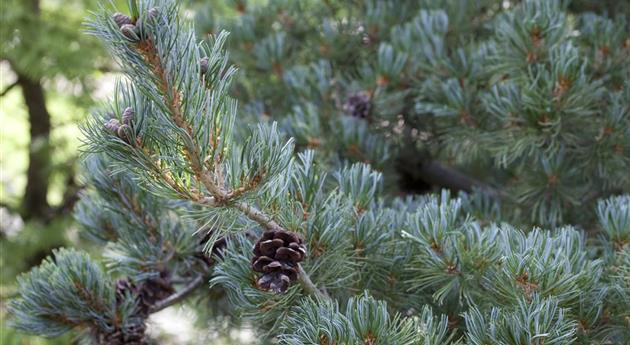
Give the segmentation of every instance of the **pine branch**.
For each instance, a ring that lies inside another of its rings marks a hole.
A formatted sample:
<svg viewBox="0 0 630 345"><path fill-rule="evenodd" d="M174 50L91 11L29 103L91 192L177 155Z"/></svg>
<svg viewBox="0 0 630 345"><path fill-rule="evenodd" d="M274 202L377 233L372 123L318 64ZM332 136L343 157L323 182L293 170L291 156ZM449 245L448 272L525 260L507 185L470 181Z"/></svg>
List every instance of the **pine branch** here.
<svg viewBox="0 0 630 345"><path fill-rule="evenodd" d="M212 173L206 169L204 165L199 159L196 140L191 125L186 121L181 113L181 100L179 94L179 90L175 87L170 85L164 69L163 64L155 46L152 41L146 40L141 43L138 48L145 58L146 62L150 65L154 74L158 79L159 85L165 101L175 124L185 132L189 137L191 145L186 145L186 157L194 173L195 178L202 183L211 195L213 199L205 199L215 204L221 204L225 203L229 200L231 193L225 190L220 186L216 185L212 178ZM240 210L249 218L267 229L274 230L285 230L267 215L253 206L239 201L232 206Z"/></svg>
<svg viewBox="0 0 630 345"><path fill-rule="evenodd" d="M228 191L214 182L213 175L200 160L198 150L199 144L196 139L192 125L186 121L181 112L181 96L176 87L169 84L162 61L153 42L149 40L145 40L138 45L138 49L143 55L146 61L150 66L153 73L158 80L159 88L175 125L181 129L187 134L189 140L185 140L185 156L192 170L194 176L207 190L212 196L203 199L208 205L219 206L223 205L236 208L247 217L268 230L281 231L288 231L272 219L272 217L250 204L243 202L230 203L231 199L241 194L237 191ZM299 282L309 294L313 294L321 298L331 298L318 289L304 270L299 266ZM202 282L195 280L182 291L161 302L154 310L160 310L184 298Z"/></svg>
<svg viewBox="0 0 630 345"><path fill-rule="evenodd" d="M303 289L308 293L317 297L322 300L329 300L332 298L328 294L320 290L311 280L308 274L304 271L302 267L298 263L298 280Z"/></svg>
<svg viewBox="0 0 630 345"><path fill-rule="evenodd" d="M138 45L138 49L143 55L146 61L151 67L152 71L158 80L160 88L174 123L186 133L189 137L191 145L186 145L186 157L190 165L195 177L208 191L213 196L209 198L203 200L209 205L222 205L231 206L239 210L246 216L268 230L282 230L287 231L269 216L254 206L244 202L238 202L230 205L229 200L239 193L233 193L215 184L212 177L212 173L206 169L205 165L199 160L197 145L192 127L184 118L180 110L181 102L178 89L170 84L164 70L162 61L153 42L149 40L147 40Z"/></svg>
<svg viewBox="0 0 630 345"><path fill-rule="evenodd" d="M167 298L160 301L153 305L149 312L150 313L155 313L164 309L180 302L185 299L191 294L199 287L208 279L208 275L200 275L191 281L183 288L176 293L172 295Z"/></svg>
<svg viewBox="0 0 630 345"><path fill-rule="evenodd" d="M234 207L238 209L250 219L256 222L268 230L279 230L288 231L273 220L270 216L259 210L255 207L249 204L242 202L234 203Z"/></svg>

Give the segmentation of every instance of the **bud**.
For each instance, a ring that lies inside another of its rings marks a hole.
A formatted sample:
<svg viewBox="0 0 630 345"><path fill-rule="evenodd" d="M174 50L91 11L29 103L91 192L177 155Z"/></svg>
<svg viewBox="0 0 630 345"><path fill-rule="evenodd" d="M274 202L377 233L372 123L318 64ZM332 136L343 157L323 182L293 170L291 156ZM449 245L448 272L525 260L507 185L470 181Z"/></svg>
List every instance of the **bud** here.
<svg viewBox="0 0 630 345"><path fill-rule="evenodd" d="M134 111L131 107L127 107L123 112L122 117L122 123L126 125L131 125L135 112Z"/></svg>
<svg viewBox="0 0 630 345"><path fill-rule="evenodd" d="M159 14L159 12L158 8L154 7L148 11L148 17L149 21L154 21L158 18Z"/></svg>
<svg viewBox="0 0 630 345"><path fill-rule="evenodd" d="M137 28L135 25L131 24L125 24L121 26L121 31L124 36L130 40L134 42L140 41L140 38L137 32Z"/></svg>
<svg viewBox="0 0 630 345"><path fill-rule="evenodd" d="M200 59L199 63L200 67L201 75L206 74L209 68L209 58L207 57L203 57L205 58Z"/></svg>
<svg viewBox="0 0 630 345"><path fill-rule="evenodd" d="M122 28L123 25L129 25L133 24L133 23L132 19L128 16L121 13L115 13L112 17L115 22L118 26L120 28Z"/></svg>
<svg viewBox="0 0 630 345"><path fill-rule="evenodd" d="M111 119L105 123L104 126L105 128L114 133L117 133L119 129L121 126L120 122L116 119Z"/></svg>

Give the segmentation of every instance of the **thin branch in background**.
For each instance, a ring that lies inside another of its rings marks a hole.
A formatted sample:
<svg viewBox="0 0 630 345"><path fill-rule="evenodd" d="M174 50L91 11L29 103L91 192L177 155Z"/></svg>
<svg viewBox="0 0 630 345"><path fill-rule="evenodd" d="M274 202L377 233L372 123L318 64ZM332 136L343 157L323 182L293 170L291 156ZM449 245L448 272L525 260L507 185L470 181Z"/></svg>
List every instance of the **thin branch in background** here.
<svg viewBox="0 0 630 345"><path fill-rule="evenodd" d="M15 87L20 84L19 83L17 80L15 81L9 85L0 93L0 97L3 97Z"/></svg>
<svg viewBox="0 0 630 345"><path fill-rule="evenodd" d="M430 184L459 191L472 192L475 187L482 190L493 196L498 196L502 193L481 181L467 175L451 167L445 165L437 161L431 161L420 165L417 172L424 181Z"/></svg>
<svg viewBox="0 0 630 345"><path fill-rule="evenodd" d="M162 300L158 302L150 309L149 313L155 313L175 304L176 304L185 299L199 287L209 278L205 275L199 275L180 290L167 298Z"/></svg>

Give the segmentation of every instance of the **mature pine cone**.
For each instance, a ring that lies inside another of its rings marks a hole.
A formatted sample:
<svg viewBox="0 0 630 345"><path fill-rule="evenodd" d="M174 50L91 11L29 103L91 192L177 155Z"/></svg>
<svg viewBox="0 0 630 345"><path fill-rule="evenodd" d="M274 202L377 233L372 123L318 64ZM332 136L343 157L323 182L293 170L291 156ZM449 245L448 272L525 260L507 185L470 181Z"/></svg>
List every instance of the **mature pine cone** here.
<svg viewBox="0 0 630 345"><path fill-rule="evenodd" d="M368 93L364 91L360 91L360 92L350 95L346 101L343 105L343 110L348 114L355 117L362 118L368 118L371 106L371 101L370 97Z"/></svg>
<svg viewBox="0 0 630 345"><path fill-rule="evenodd" d="M266 231L253 248L254 256L252 259L252 269L263 274L257 281L257 286L261 289L269 290L279 293L285 293L291 283L298 279L298 263L302 261L306 254L306 248L302 240L297 234L281 230L275 231Z"/></svg>
<svg viewBox="0 0 630 345"><path fill-rule="evenodd" d="M105 345L145 345L149 344L145 335L146 327L144 323L137 323L139 324L127 328L124 332L119 329L116 329L111 332L107 333L97 334L98 344Z"/></svg>
<svg viewBox="0 0 630 345"><path fill-rule="evenodd" d="M96 334L99 344L108 345L120 345L124 344L135 345L147 345L145 334L146 327L143 320L149 315L142 310L138 310L142 317L139 322L124 329L116 328L109 332L104 332ZM132 282L126 279L120 279L116 281L115 292L116 300L117 304L121 304L129 292L132 296L138 296L135 298L141 298L137 295L141 290Z"/></svg>
<svg viewBox="0 0 630 345"><path fill-rule="evenodd" d="M136 296L138 303L138 312L144 316L148 316L150 308L157 302L170 296L175 290L170 282L168 275L165 273L161 273L159 277L150 278L137 285L126 279L121 279L116 282L116 299L118 303L122 302L127 292L131 292L131 294Z"/></svg>
<svg viewBox="0 0 630 345"><path fill-rule="evenodd" d="M215 230L210 229L199 242L199 251L194 255L198 258L202 260L209 266L214 265L215 261L215 256L222 258L223 256L223 252L227 245L227 237L219 237L212 245L210 249L209 254L206 250L208 243L212 236Z"/></svg>
<svg viewBox="0 0 630 345"><path fill-rule="evenodd" d="M151 308L155 303L168 297L175 292L167 273L161 271L160 276L148 279L144 281L138 291L139 305L141 312L145 313L145 315L148 315Z"/></svg>
<svg viewBox="0 0 630 345"><path fill-rule="evenodd" d="M124 299L127 292L129 292L132 294L137 294L137 288L134 283L130 281L127 279L120 279L116 281L115 292L116 300L119 305Z"/></svg>

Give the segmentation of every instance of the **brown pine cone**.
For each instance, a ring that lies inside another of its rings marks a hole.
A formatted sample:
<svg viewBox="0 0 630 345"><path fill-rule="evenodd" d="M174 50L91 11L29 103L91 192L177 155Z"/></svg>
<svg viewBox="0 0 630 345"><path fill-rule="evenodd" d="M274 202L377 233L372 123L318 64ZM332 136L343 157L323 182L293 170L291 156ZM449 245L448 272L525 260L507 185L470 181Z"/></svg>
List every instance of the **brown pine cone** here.
<svg viewBox="0 0 630 345"><path fill-rule="evenodd" d="M150 278L144 281L138 290L139 305L142 312L148 315L150 309L155 303L168 297L175 292L167 273L163 272L158 277Z"/></svg>
<svg viewBox="0 0 630 345"><path fill-rule="evenodd" d="M108 333L102 333L97 335L98 343L102 345L145 345L149 344L145 335L146 327L144 324L138 324L138 325L128 328L124 332L119 329L115 329Z"/></svg>
<svg viewBox="0 0 630 345"><path fill-rule="evenodd" d="M121 279L116 282L116 299L119 304L125 299L125 294L129 292L133 295L135 295L138 302L138 311L141 315L146 316L148 315L151 308L155 303L168 297L175 292L168 276L166 273L162 273L157 277L150 278L137 285L126 279Z"/></svg>
<svg viewBox="0 0 630 345"><path fill-rule="evenodd" d="M101 330L96 332L95 337L97 339L99 344L108 345L120 345L124 344L129 345L147 345L145 334L146 327L143 320L148 314L144 313L141 322L140 320L137 324L129 325L123 329L117 327L109 331L105 332ZM133 282L127 279L120 279L116 281L115 290L116 304L122 304L127 294L134 296L139 299L138 294L140 290ZM139 309L139 312L143 313L145 312Z"/></svg>
<svg viewBox="0 0 630 345"><path fill-rule="evenodd" d="M207 243L211 238L215 230L210 229L199 242L200 250L194 255L205 262L209 266L214 265L215 261L214 255L220 258L224 257L223 256L223 252L227 245L227 237L221 237L217 238L210 249L209 254L206 250Z"/></svg>
<svg viewBox="0 0 630 345"><path fill-rule="evenodd" d="M277 293L285 293L291 283L297 280L298 274L298 263L302 261L306 255L306 248L302 240L297 234L281 230L277 231L266 231L253 248L254 256L251 261L253 270L263 274L257 281L258 288L273 291Z"/></svg>
<svg viewBox="0 0 630 345"><path fill-rule="evenodd" d="M369 94L365 91L361 91L356 93L349 96L343 105L343 111L352 116L364 119L368 117L370 112L371 104L371 98Z"/></svg>
<svg viewBox="0 0 630 345"><path fill-rule="evenodd" d="M116 300L118 304L122 303L124 299L126 294L129 292L133 295L137 294L138 290L134 283L130 281L127 279L120 279L116 281L115 292Z"/></svg>

